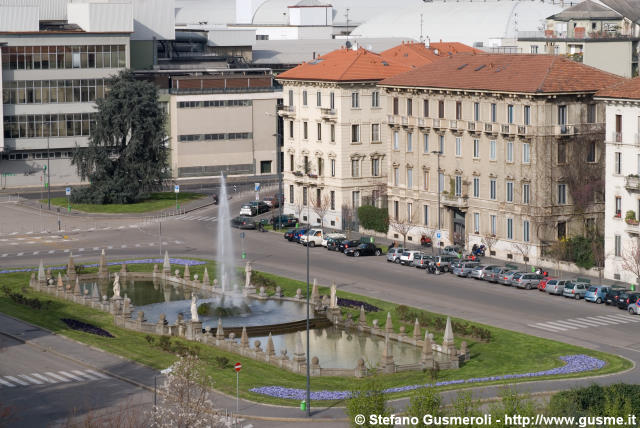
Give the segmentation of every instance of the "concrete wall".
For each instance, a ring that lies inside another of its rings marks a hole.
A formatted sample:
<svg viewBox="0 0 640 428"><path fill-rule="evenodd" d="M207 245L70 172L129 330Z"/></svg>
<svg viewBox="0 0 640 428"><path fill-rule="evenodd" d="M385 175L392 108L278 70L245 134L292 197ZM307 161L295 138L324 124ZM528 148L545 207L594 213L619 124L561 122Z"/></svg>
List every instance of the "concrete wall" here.
<svg viewBox="0 0 640 428"><path fill-rule="evenodd" d="M584 52L583 63L590 66L598 68L605 71L627 77L632 77L632 41L616 41L614 42L586 43Z"/></svg>

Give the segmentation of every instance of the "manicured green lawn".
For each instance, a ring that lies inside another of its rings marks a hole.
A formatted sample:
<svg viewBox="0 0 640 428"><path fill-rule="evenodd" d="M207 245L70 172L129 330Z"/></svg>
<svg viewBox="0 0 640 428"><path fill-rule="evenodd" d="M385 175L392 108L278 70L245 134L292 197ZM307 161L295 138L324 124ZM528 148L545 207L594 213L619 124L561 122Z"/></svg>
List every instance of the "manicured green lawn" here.
<svg viewBox="0 0 640 428"><path fill-rule="evenodd" d="M15 291L21 290L26 296L54 301L53 306L47 310L34 310L13 302L0 290L0 311L44 327L77 340L159 369L168 367L176 357L173 353L163 351L148 341L143 334L115 327L111 315L27 289L29 273L0 274L0 287L6 286ZM437 381L541 371L563 365L557 357L574 354L586 354L605 360L608 364L602 369L589 375L610 373L628 369L632 365L628 360L612 355L488 326L475 324L490 331L492 336L488 343L470 337L464 338L468 343L472 359L458 370L443 370L438 373ZM216 388L228 394L235 394L235 373L231 367L220 369L216 363L216 357L227 357L230 363L241 362L243 366L240 385L240 396L257 401L277 404L298 405L292 400L277 399L253 393L249 389L261 386L280 386L305 389L305 377L281 369L208 346L173 338L171 340L196 349L216 382ZM367 314L368 323L377 318L380 326L384 326L387 312L391 313L395 331L404 325L408 334L412 334L413 323L401 323L398 308L395 304L350 293L338 291L339 297L363 301L381 308L381 311ZM430 374L416 371L379 376L384 388L421 383L434 382ZM319 377L312 379L312 390L348 390L361 381L355 378ZM112 333L116 338L106 338L69 329L60 319L65 317L73 318L96 325ZM280 286L286 296L294 296L299 287L305 296L306 283L259 272L256 281L272 280ZM215 265L211 261L204 265L190 267L191 275L196 273L201 277L206 265L211 279L215 277ZM148 271L152 269L152 265L128 265L130 271ZM356 320L359 310L343 309L343 314L350 313ZM437 341L442 339L442 331L431 329ZM340 403L326 401L319 405L328 406ZM328 294L328 287L320 287L320 293ZM267 287L267 292L272 293L275 289L272 284ZM441 316L420 311L430 317L437 318ZM396 393L393 397L405 396L410 393ZM456 342L458 346L463 339L456 336ZM117 271L120 267L112 266L110 270ZM576 374L563 377L580 377Z"/></svg>
<svg viewBox="0 0 640 428"><path fill-rule="evenodd" d="M130 204L71 204L71 209L92 213L141 213L171 208L175 208L176 202L175 193L169 192L163 192L159 193L152 193L149 199L136 203ZM206 197L206 195L188 192L183 192L178 194L178 203L181 204L198 199ZM67 209L67 197L58 197L50 199L52 204ZM48 202L44 199L43 202Z"/></svg>

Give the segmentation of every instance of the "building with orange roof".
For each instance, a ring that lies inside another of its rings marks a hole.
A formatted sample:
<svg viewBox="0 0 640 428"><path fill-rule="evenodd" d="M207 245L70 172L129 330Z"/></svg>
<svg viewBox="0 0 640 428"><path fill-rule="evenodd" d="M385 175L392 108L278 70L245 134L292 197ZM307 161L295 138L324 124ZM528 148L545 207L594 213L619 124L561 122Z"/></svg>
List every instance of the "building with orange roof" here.
<svg viewBox="0 0 640 428"><path fill-rule="evenodd" d="M388 142L381 137L387 116L376 83L385 78L411 70L410 66L386 59L380 55L361 48L353 49L341 48L284 72L277 77L283 86L284 105L278 111L283 120L284 181L285 211L296 213L301 220L334 228L350 227L356 209L363 203L383 206L382 196L387 182L386 156L389 151ZM322 209L313 209L319 205Z"/></svg>
<svg viewBox="0 0 640 428"><path fill-rule="evenodd" d="M603 101L606 107L605 155L606 159L605 178L606 189L605 202L604 251L606 255L604 266L604 275L607 279L620 280L630 284L638 283L638 279L632 271L624 268L625 262L637 263L635 254L639 251L640 226L637 224L640 217L640 156L640 77L630 80L626 80L599 91L596 95L598 100Z"/></svg>
<svg viewBox="0 0 640 428"><path fill-rule="evenodd" d="M484 53L484 51L479 50L458 42L447 42L431 43L428 47L425 43L419 42L404 42L396 46L379 53L382 57L388 60L415 68L423 65L430 64L439 59L459 53Z"/></svg>
<svg viewBox="0 0 640 428"><path fill-rule="evenodd" d="M429 235L441 245L456 244L469 248L474 244L487 246L499 258L527 263L544 264L546 251L559 239L603 230L604 208L604 105L593 100L595 92L626 79L558 56L474 54L460 53L379 82L389 115L383 136L390 141L388 187L389 217L399 224L409 223L414 226L407 239L416 242L423 235ZM389 233L391 238L401 238L401 231L392 227Z"/></svg>

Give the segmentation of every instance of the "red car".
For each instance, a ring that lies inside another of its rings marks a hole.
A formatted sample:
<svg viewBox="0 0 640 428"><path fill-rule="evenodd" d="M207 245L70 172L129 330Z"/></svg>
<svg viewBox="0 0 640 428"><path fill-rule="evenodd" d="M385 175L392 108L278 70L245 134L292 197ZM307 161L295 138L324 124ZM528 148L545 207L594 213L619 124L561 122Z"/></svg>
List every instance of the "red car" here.
<svg viewBox="0 0 640 428"><path fill-rule="evenodd" d="M539 282L537 287L539 291L545 292L547 281L554 279L556 278L546 277Z"/></svg>

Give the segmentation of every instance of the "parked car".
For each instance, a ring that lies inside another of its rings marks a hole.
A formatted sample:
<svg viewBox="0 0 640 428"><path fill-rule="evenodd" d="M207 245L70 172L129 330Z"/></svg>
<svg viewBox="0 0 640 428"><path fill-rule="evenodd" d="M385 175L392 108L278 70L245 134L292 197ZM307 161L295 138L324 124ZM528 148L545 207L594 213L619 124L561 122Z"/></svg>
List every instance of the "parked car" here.
<svg viewBox="0 0 640 428"><path fill-rule="evenodd" d="M606 293L604 301L606 305L612 305L617 306L620 295L628 291L624 289L620 288L612 288Z"/></svg>
<svg viewBox="0 0 640 428"><path fill-rule="evenodd" d="M638 294L633 294L629 299L628 303L627 304L627 309L630 315L631 314L640 315L640 295Z"/></svg>
<svg viewBox="0 0 640 428"><path fill-rule="evenodd" d="M453 268L453 274L460 277L468 277L472 270L478 266L479 266L479 263L475 261L468 261L464 262L460 262L458 267Z"/></svg>
<svg viewBox="0 0 640 428"><path fill-rule="evenodd" d="M400 247L396 248L393 248L388 250L386 258L388 262L400 263L400 257L404 251L404 249Z"/></svg>
<svg viewBox="0 0 640 428"><path fill-rule="evenodd" d="M349 248L356 247L361 244L359 240L343 240L344 241L341 241L339 246L337 251L345 253L344 252L345 250Z"/></svg>
<svg viewBox="0 0 640 428"><path fill-rule="evenodd" d="M372 243L361 243L356 247L352 247L345 249L344 253L348 256L353 256L355 257L372 255L379 256L382 254L382 250L376 246Z"/></svg>
<svg viewBox="0 0 640 428"><path fill-rule="evenodd" d="M400 257L400 264L401 264L405 266L409 266L413 262L415 254L420 254L420 251L410 250L405 250Z"/></svg>
<svg viewBox="0 0 640 428"><path fill-rule="evenodd" d="M493 268L498 267L495 265L478 265L477 267L473 269L469 276L475 279L484 279L485 275L489 273Z"/></svg>
<svg viewBox="0 0 640 428"><path fill-rule="evenodd" d="M330 239L338 239L342 240L346 239L346 235L345 235L341 233L328 233L330 234L325 234L321 243L322 247L327 247L327 241Z"/></svg>
<svg viewBox="0 0 640 428"><path fill-rule="evenodd" d="M412 264L414 267L422 269L426 269L429 264L433 262L433 256L427 255L422 253L414 256L414 260Z"/></svg>
<svg viewBox="0 0 640 428"><path fill-rule="evenodd" d="M589 284L578 282L569 281L565 283L563 292L563 296L573 298L577 300L585 297L588 287L589 289Z"/></svg>
<svg viewBox="0 0 640 428"><path fill-rule="evenodd" d="M293 229L288 229L284 234L284 238L291 242L292 240L293 242L293 237L296 232L299 229L291 228Z"/></svg>
<svg viewBox="0 0 640 428"><path fill-rule="evenodd" d="M231 222L231 226L235 228L244 229L256 229L256 224L254 220L248 217L244 216L238 216L234 218L233 218Z"/></svg>
<svg viewBox="0 0 640 428"><path fill-rule="evenodd" d="M463 251L462 247L458 245L453 245L449 246L445 246L442 251L442 254L450 255L454 255L457 256L457 255L462 253Z"/></svg>
<svg viewBox="0 0 640 428"><path fill-rule="evenodd" d="M510 271L510 268L500 266L496 266L488 272L484 279L488 281L493 283L497 283L500 276L506 272Z"/></svg>
<svg viewBox="0 0 640 428"><path fill-rule="evenodd" d="M547 283L545 287L545 291L549 294L558 295L562 295L564 290L565 284L571 281L567 280L553 279L555 280L551 280L547 281Z"/></svg>
<svg viewBox="0 0 640 428"><path fill-rule="evenodd" d="M546 277L542 277L544 278L539 282L537 287L539 291L540 291L544 292L548 281L551 280L556 279L554 278Z"/></svg>
<svg viewBox="0 0 640 428"><path fill-rule="evenodd" d="M279 206L279 201L276 194L272 197L265 198L264 197L263 202L269 206L269 208L278 208Z"/></svg>
<svg viewBox="0 0 640 428"><path fill-rule="evenodd" d="M509 286L511 285L511 281L513 277L516 273L520 273L519 271L515 270L510 270L506 272L505 272L499 277L497 282L503 285Z"/></svg>
<svg viewBox="0 0 640 428"><path fill-rule="evenodd" d="M253 208L254 206L258 215L269 211L270 209L268 204L267 204L263 201L254 201L250 202L250 204Z"/></svg>
<svg viewBox="0 0 640 428"><path fill-rule="evenodd" d="M436 256L434 259L434 264L436 269L441 272L448 272L451 270L450 266L452 261L458 260L457 256L446 255L442 255L440 256Z"/></svg>
<svg viewBox="0 0 640 428"><path fill-rule="evenodd" d="M600 304L604 301L608 292L611 290L611 286L593 285L588 288L587 292L584 297L585 301L592 302L596 302L594 303Z"/></svg>
<svg viewBox="0 0 640 428"><path fill-rule="evenodd" d="M327 237L327 244L326 246L328 251L339 251L339 249L341 242L345 240L345 238L338 237L334 238L333 237L329 237L328 239Z"/></svg>
<svg viewBox="0 0 640 428"><path fill-rule="evenodd" d="M300 243L306 247L308 241L309 247L321 246L322 242L324 238L324 231L321 229L311 229L308 234L306 234L300 237Z"/></svg>
<svg viewBox="0 0 640 428"><path fill-rule="evenodd" d="M275 228L279 226L284 227L295 227L298 223L298 218L292 215L288 214L287 215L277 216L272 217L269 221Z"/></svg>
<svg viewBox="0 0 640 428"><path fill-rule="evenodd" d="M299 243L300 243L300 241L301 237L307 233L307 229L305 228L300 228L302 229L297 229L293 236L292 242L293 241Z"/></svg>
<svg viewBox="0 0 640 428"><path fill-rule="evenodd" d="M242 204L239 214L241 216L253 216L257 215L257 207L255 207L249 204L244 204L243 206Z"/></svg>
<svg viewBox="0 0 640 428"><path fill-rule="evenodd" d="M539 274L531 273L525 273L517 278L513 284L511 284L519 288L523 288L529 290L537 287L538 283L543 279L543 275Z"/></svg>
<svg viewBox="0 0 640 428"><path fill-rule="evenodd" d="M637 303L639 296L640 298L640 293L628 292L625 291L624 293L620 294L617 305L619 309L628 310L629 306L633 304Z"/></svg>

